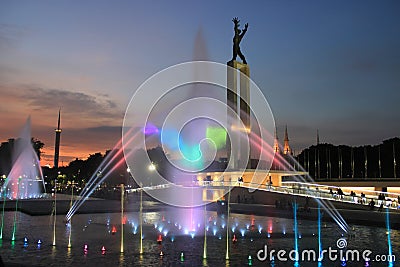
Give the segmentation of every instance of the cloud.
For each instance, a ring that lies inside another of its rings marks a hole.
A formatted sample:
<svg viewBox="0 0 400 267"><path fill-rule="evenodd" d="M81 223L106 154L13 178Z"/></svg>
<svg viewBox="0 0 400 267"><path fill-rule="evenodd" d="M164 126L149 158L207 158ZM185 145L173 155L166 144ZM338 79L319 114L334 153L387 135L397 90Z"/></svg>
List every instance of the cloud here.
<svg viewBox="0 0 400 267"><path fill-rule="evenodd" d="M38 87L29 85L8 87L0 84L0 88L2 92L2 98L8 99L19 103L23 103L26 108L35 111L43 111L50 110L53 112L55 108L61 107L68 115L70 117L76 116L79 120L86 119L98 121L111 121L122 118L123 114L122 110L118 108L118 104L108 96L104 95L93 95L85 92L73 91L62 89L55 89Z"/></svg>
<svg viewBox="0 0 400 267"><path fill-rule="evenodd" d="M122 126L99 126L97 127L90 127L86 129L87 131L92 132L97 132L110 133L121 132Z"/></svg>
<svg viewBox="0 0 400 267"><path fill-rule="evenodd" d="M39 109L46 108L51 108L55 106L64 106L71 110L80 111L84 111L87 113L95 113L99 115L108 115L115 114L115 110L113 110L117 105L111 100L105 98L101 96L96 96L90 95L86 93L80 92L74 92L66 90L58 89L31 88L27 88L24 93L31 106Z"/></svg>
<svg viewBox="0 0 400 267"><path fill-rule="evenodd" d="M121 137L121 128L123 117L123 111L115 101L108 95L97 95L81 91L72 91L61 89L55 89L24 85L10 85L3 82L0 85L2 104L0 108L0 121L7 122L0 125L0 140L2 141L15 136L24 123L27 116L31 115L32 119L32 135L39 139L45 143L43 161L48 161L47 155L51 158L54 153L54 129L57 124L57 116L58 108L62 107L61 118L61 126L62 130L61 141L61 155L65 157L64 160L72 159L76 157L85 158L94 151L104 151L113 147Z"/></svg>

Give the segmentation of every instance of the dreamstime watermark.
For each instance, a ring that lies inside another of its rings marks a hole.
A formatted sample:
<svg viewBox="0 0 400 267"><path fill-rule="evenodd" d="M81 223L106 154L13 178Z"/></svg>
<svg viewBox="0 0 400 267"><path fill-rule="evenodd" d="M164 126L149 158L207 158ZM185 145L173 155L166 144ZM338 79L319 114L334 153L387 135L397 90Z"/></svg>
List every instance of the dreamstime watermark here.
<svg viewBox="0 0 400 267"><path fill-rule="evenodd" d="M357 262L361 261L372 262L395 262L395 255L376 254L375 256L371 250L346 249L347 245L347 240L344 238L339 238L336 243L336 247L332 247L330 246L326 249L320 251L313 249L295 250L293 249L289 251L284 249L276 250L278 249L268 249L267 244L257 252L257 259L262 262L267 261L279 261L283 262L290 261L314 262L319 261L336 261Z"/></svg>

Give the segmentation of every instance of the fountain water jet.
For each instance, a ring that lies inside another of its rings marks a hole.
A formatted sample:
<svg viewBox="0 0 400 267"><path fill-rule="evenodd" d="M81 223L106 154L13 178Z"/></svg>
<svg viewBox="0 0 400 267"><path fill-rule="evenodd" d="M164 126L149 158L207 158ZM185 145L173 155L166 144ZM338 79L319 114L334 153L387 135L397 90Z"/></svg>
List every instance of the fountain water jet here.
<svg viewBox="0 0 400 267"><path fill-rule="evenodd" d="M35 198L40 197L40 194L45 191L44 182L39 160L31 142L31 120L29 116L20 134L19 138L15 141L12 153L12 167L2 188L4 194L6 194L8 198L13 199ZM18 183L20 179L21 186L18 190Z"/></svg>
<svg viewBox="0 0 400 267"><path fill-rule="evenodd" d="M53 216L53 241L52 245L55 246L56 244L56 224L57 208L56 210L57 204L57 180L55 180L54 191L54 204L53 202L54 207L53 212L54 212Z"/></svg>
<svg viewBox="0 0 400 267"><path fill-rule="evenodd" d="M319 262L322 261L322 245L321 228L321 215L320 204L318 204L318 208L317 213L318 211L318 256L319 254L318 259Z"/></svg>
<svg viewBox="0 0 400 267"><path fill-rule="evenodd" d="M71 246L71 242L72 226L72 218L71 218L68 223L69 223L69 229L68 244L68 248L71 248L72 244ZM72 207L72 203L74 194L74 184L73 182L71 188L72 190L70 204L70 208Z"/></svg>
<svg viewBox="0 0 400 267"><path fill-rule="evenodd" d="M333 205L333 204L328 201L321 199L316 198L317 203L329 214L343 231L347 233L348 231L348 226L346 222ZM283 165L285 165L287 170L296 171L294 167L281 155L276 152L275 156L278 161ZM269 144L265 144L265 141L255 134L251 134L250 142L255 145L262 146L263 145L268 148ZM313 178L308 174L305 179L301 176L296 176L296 181L305 182L310 182L310 181L314 182ZM291 155L287 155L292 162L297 162ZM305 171L301 166L300 171ZM281 146L280 149L284 149Z"/></svg>
<svg viewBox="0 0 400 267"><path fill-rule="evenodd" d="M295 198L293 202L293 206L294 224L294 249L296 253L296 256L295 263L298 262L299 258L298 241L298 230L297 213L298 207L296 199Z"/></svg>
<svg viewBox="0 0 400 267"><path fill-rule="evenodd" d="M4 219L5 206L6 200L6 196L5 191L3 194L3 198L2 213L1 225L0 232L0 240L2 240L3 235Z"/></svg>
<svg viewBox="0 0 400 267"><path fill-rule="evenodd" d="M206 204L204 204L204 236L203 253L203 259L205 260L207 257L207 229L206 225L207 221L207 215L206 217L207 211Z"/></svg>
<svg viewBox="0 0 400 267"><path fill-rule="evenodd" d="M116 169L125 162L125 159L123 158L117 162L115 162L118 157L122 155L123 151L122 146L121 148L122 139L117 142L112 151L107 155L93 174L82 190L78 198L74 202L72 206L69 210L66 216L66 219L68 222L85 201L93 192L96 188L99 185ZM124 136L129 139L125 142L132 142L140 131L136 131L135 133L131 135L135 129L130 129ZM105 170L104 171L101 176L97 175L101 170ZM114 164L109 171L107 168L112 164Z"/></svg>
<svg viewBox="0 0 400 267"><path fill-rule="evenodd" d="M15 206L14 217L13 226L12 237L12 241L15 241L16 227L16 221L18 209L18 199L17 197L15 204L16 202ZM19 194L19 190L20 186L21 178L19 178L17 184L17 195Z"/></svg>
<svg viewBox="0 0 400 267"><path fill-rule="evenodd" d="M121 234L120 249L120 253L123 253L124 251L124 193L125 191L124 184L121 184Z"/></svg>
<svg viewBox="0 0 400 267"><path fill-rule="evenodd" d="M386 208L386 225L388 248L388 266L391 267L393 266L393 262L394 256L392 253L391 235L390 220L390 215L389 208Z"/></svg>
<svg viewBox="0 0 400 267"><path fill-rule="evenodd" d="M140 255L144 254L143 253L143 189L141 189L140 192L140 207L139 214L140 220L139 218L140 228Z"/></svg>

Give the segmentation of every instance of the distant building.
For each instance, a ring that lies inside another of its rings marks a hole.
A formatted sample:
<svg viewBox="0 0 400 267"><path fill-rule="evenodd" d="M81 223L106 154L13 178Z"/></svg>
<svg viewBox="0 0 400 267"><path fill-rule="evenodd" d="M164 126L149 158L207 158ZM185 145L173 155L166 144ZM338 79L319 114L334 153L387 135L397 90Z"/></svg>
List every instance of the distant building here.
<svg viewBox="0 0 400 267"><path fill-rule="evenodd" d="M290 146L289 142L287 126L285 127L284 140L283 148L282 151L279 143L279 139L277 134L277 130L275 127L274 138L274 152L277 153L285 155L292 155L293 152Z"/></svg>
<svg viewBox="0 0 400 267"><path fill-rule="evenodd" d="M283 153L286 155L291 155L292 153L292 151L289 144L289 140L288 136L287 125L285 129L284 144L284 149Z"/></svg>
<svg viewBox="0 0 400 267"><path fill-rule="evenodd" d="M55 129L55 145L54 162L54 169L57 170L59 166L59 157L60 141L61 133L62 131L60 127L60 109L58 115L58 120L57 129Z"/></svg>

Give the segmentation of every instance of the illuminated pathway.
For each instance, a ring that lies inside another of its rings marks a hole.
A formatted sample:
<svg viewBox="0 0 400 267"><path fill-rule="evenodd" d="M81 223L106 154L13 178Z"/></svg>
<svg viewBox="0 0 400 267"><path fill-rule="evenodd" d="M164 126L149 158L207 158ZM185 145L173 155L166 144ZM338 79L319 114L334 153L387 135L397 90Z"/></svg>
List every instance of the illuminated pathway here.
<svg viewBox="0 0 400 267"><path fill-rule="evenodd" d="M365 198L361 198L359 193L354 197L350 196L349 192L343 192L346 194L342 196L337 194L337 190L339 187L311 183L295 182L282 182L282 186L270 186L247 182L242 183L238 182L213 182L199 182L190 184L180 185L188 187L191 186L208 188L219 189L227 187L239 187L246 188L250 190L256 190L275 193L307 197L338 202L343 202L358 205L368 205L372 199L375 203L374 207L379 207L382 202L378 200L379 194L384 193L386 198L382 205L386 208L397 210L400 206L397 199L400 194L380 192L381 191L364 190ZM169 187L171 184L163 184L163 185L144 187L145 188L128 189L126 193L132 193L150 190L161 190ZM332 189L333 194L329 191Z"/></svg>

